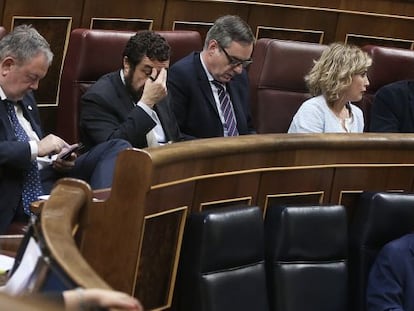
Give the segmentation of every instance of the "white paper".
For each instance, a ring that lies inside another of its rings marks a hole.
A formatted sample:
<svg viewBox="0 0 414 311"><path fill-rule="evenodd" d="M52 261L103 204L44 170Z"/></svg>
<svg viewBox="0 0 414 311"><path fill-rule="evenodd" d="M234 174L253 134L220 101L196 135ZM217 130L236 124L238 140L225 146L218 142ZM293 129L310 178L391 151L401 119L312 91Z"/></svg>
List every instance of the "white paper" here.
<svg viewBox="0 0 414 311"><path fill-rule="evenodd" d="M18 295L24 293L30 278L33 273L39 258L41 255L41 251L39 247L33 237L31 237L26 248L21 262L19 266L9 279L6 284L2 289L5 292L11 295Z"/></svg>
<svg viewBox="0 0 414 311"><path fill-rule="evenodd" d="M12 269L14 262L14 258L9 256L3 255L0 254L0 272L5 272Z"/></svg>

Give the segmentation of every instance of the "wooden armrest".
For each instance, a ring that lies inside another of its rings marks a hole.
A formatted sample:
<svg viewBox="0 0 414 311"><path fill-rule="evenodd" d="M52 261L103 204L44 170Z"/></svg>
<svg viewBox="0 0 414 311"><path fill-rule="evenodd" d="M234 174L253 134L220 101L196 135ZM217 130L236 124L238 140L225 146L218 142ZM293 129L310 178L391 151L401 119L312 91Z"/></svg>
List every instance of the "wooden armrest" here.
<svg viewBox="0 0 414 311"><path fill-rule="evenodd" d="M87 213L88 208L92 201L92 192L88 184L80 180L66 178L58 181L49 198L43 205L41 216L41 229L48 248L52 256L63 270L77 285L87 288L93 287L104 288L111 288L108 284L99 277L93 269L86 261L81 254L75 242L73 234L76 228L81 222L81 213Z"/></svg>

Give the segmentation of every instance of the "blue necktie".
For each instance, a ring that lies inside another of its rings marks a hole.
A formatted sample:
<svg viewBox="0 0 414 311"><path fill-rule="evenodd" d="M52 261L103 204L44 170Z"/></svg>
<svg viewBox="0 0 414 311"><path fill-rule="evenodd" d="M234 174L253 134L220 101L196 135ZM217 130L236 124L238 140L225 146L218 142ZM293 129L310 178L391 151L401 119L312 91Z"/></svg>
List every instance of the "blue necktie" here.
<svg viewBox="0 0 414 311"><path fill-rule="evenodd" d="M228 93L225 89L222 83L219 82L213 79L212 83L216 86L218 90L218 94L220 103L220 107L224 118L225 123L225 127L227 131L228 136L235 136L239 135L237 128L237 125L234 113L229 94Z"/></svg>
<svg viewBox="0 0 414 311"><path fill-rule="evenodd" d="M22 201L22 205L25 213L31 216L32 212L30 210L30 204L34 201L38 200L38 196L42 194L42 190L40 177L39 170L37 165L37 161L31 161L31 166L26 175L23 182ZM18 141L23 142L29 142L29 138L27 134L19 122L17 117L13 103L6 101L6 104L9 117L11 123Z"/></svg>

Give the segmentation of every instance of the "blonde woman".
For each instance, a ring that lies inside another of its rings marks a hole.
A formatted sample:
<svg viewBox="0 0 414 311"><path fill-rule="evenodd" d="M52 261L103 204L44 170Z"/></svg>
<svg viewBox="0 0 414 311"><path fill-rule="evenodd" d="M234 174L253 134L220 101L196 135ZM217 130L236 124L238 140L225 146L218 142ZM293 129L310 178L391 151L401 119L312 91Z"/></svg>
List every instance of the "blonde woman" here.
<svg viewBox="0 0 414 311"><path fill-rule="evenodd" d="M319 60L314 65L310 72L305 78L312 97L303 103L295 115L288 130L289 133L338 133L363 132L364 126L364 121L363 114L360 108L350 102L360 101L369 83L367 75L367 70L372 62L371 58L367 54L357 47L340 43L333 43L323 52Z"/></svg>

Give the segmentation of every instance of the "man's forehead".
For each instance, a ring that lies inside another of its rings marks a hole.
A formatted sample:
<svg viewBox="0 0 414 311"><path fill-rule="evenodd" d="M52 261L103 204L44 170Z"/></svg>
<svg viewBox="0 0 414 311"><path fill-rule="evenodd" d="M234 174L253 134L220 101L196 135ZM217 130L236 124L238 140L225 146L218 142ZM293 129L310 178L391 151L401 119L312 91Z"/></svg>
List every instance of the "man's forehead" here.
<svg viewBox="0 0 414 311"><path fill-rule="evenodd" d="M159 68L168 68L170 61L168 60L163 61L155 60L155 59L153 60L145 56L142 61L141 63L145 66Z"/></svg>

